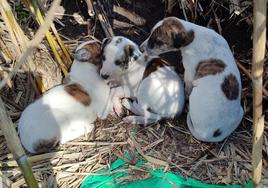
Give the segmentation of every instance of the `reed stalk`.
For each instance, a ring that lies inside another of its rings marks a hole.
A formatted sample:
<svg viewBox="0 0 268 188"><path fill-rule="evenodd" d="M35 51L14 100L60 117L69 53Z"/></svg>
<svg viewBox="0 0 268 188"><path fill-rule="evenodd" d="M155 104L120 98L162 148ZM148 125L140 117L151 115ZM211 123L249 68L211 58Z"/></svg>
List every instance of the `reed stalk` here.
<svg viewBox="0 0 268 188"><path fill-rule="evenodd" d="M262 110L263 87L263 67L265 55L266 35L266 0L254 0L253 13L253 46L252 67L252 71L253 93L253 138L252 161L252 168L253 166L252 172L254 187L256 187L260 184L262 172L262 153L263 141L264 121L264 117L262 113L263 109Z"/></svg>

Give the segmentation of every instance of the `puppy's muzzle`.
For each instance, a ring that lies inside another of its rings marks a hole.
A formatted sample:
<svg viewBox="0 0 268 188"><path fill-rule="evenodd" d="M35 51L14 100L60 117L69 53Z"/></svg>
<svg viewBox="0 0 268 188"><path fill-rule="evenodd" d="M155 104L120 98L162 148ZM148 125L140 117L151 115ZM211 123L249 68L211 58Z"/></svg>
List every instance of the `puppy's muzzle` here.
<svg viewBox="0 0 268 188"><path fill-rule="evenodd" d="M107 79L109 78L109 75L107 74L101 74L101 77L106 80Z"/></svg>

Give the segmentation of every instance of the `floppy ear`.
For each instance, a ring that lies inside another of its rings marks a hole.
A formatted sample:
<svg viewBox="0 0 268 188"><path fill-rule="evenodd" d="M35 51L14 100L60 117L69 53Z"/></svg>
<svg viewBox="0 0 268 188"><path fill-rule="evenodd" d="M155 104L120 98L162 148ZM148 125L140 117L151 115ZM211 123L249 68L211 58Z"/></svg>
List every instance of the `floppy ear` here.
<svg viewBox="0 0 268 188"><path fill-rule="evenodd" d="M107 44L111 42L112 38L110 37L106 38L104 38L102 42L102 48L104 48Z"/></svg>
<svg viewBox="0 0 268 188"><path fill-rule="evenodd" d="M91 57L91 54L89 50L85 48L80 48L82 49L77 50L74 55L74 59L78 60L79 61L86 62L84 61L89 61Z"/></svg>
<svg viewBox="0 0 268 188"><path fill-rule="evenodd" d="M127 58L131 58L134 54L135 48L133 45L127 45L124 49L125 54Z"/></svg>
<svg viewBox="0 0 268 188"><path fill-rule="evenodd" d="M155 45L161 45L164 43L158 38L165 38L162 36L167 34L166 33L165 31L164 33L161 27L157 27L154 31L153 30L150 36L149 35L148 43L148 47L152 49L153 49Z"/></svg>
<svg viewBox="0 0 268 188"><path fill-rule="evenodd" d="M173 42L173 46L176 48L178 48L189 45L194 39L194 31L192 30L188 31L189 32L185 31L181 31L183 32L179 31L178 33L174 33L172 34Z"/></svg>
<svg viewBox="0 0 268 188"><path fill-rule="evenodd" d="M126 69L128 68L130 60L131 62L134 55L135 47L132 45L128 45L124 47L124 53L125 55L123 64L123 68Z"/></svg>

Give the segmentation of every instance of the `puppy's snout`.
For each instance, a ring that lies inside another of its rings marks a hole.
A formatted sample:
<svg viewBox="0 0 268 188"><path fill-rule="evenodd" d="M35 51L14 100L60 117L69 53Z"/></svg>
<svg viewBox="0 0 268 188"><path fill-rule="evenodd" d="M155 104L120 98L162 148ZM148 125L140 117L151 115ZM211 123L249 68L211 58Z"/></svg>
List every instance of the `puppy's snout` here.
<svg viewBox="0 0 268 188"><path fill-rule="evenodd" d="M106 80L107 79L109 78L109 75L107 74L101 74L101 77Z"/></svg>

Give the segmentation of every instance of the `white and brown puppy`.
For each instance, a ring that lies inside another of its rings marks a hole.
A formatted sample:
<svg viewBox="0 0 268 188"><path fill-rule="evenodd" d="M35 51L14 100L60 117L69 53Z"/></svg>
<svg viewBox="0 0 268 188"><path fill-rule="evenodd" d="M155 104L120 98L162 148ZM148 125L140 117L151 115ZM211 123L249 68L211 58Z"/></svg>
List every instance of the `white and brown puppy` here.
<svg viewBox="0 0 268 188"><path fill-rule="evenodd" d="M94 127L94 122L98 116L103 120L111 111L112 107L110 97L110 89L100 76L98 71L98 67L100 64L101 45L94 41L89 41L81 44L77 49L75 53L75 58L71 68L68 81L63 85L57 86L49 90L41 97L27 107L23 112L20 118L18 128L21 141L26 150L32 153L46 152L60 143L65 143L91 131Z"/></svg>
<svg viewBox="0 0 268 188"><path fill-rule="evenodd" d="M149 60L140 52L138 46L133 42L126 38L119 36L107 39L103 42L102 67L100 72L102 77L112 84L118 84L124 88L123 97L137 98L132 102L126 99L122 101L123 105L135 114L134 116L128 116L124 118L124 121L129 123L144 124L152 123L164 118L172 118L181 113L184 105L184 91L183 84L175 69L175 67L167 62L158 57L154 57Z"/></svg>
<svg viewBox="0 0 268 188"><path fill-rule="evenodd" d="M241 80L239 71L237 67L232 53L225 39L214 31L210 29L173 17L168 17L157 23L152 30L150 35L141 46L142 51L150 55L158 55L162 53L179 49L181 52L183 64L185 71L184 77L186 86L186 91L189 95L189 110L187 118L187 124L192 134L199 140L210 142L217 142L221 141L233 132L239 125L243 116L243 110L240 103L241 97Z"/></svg>

